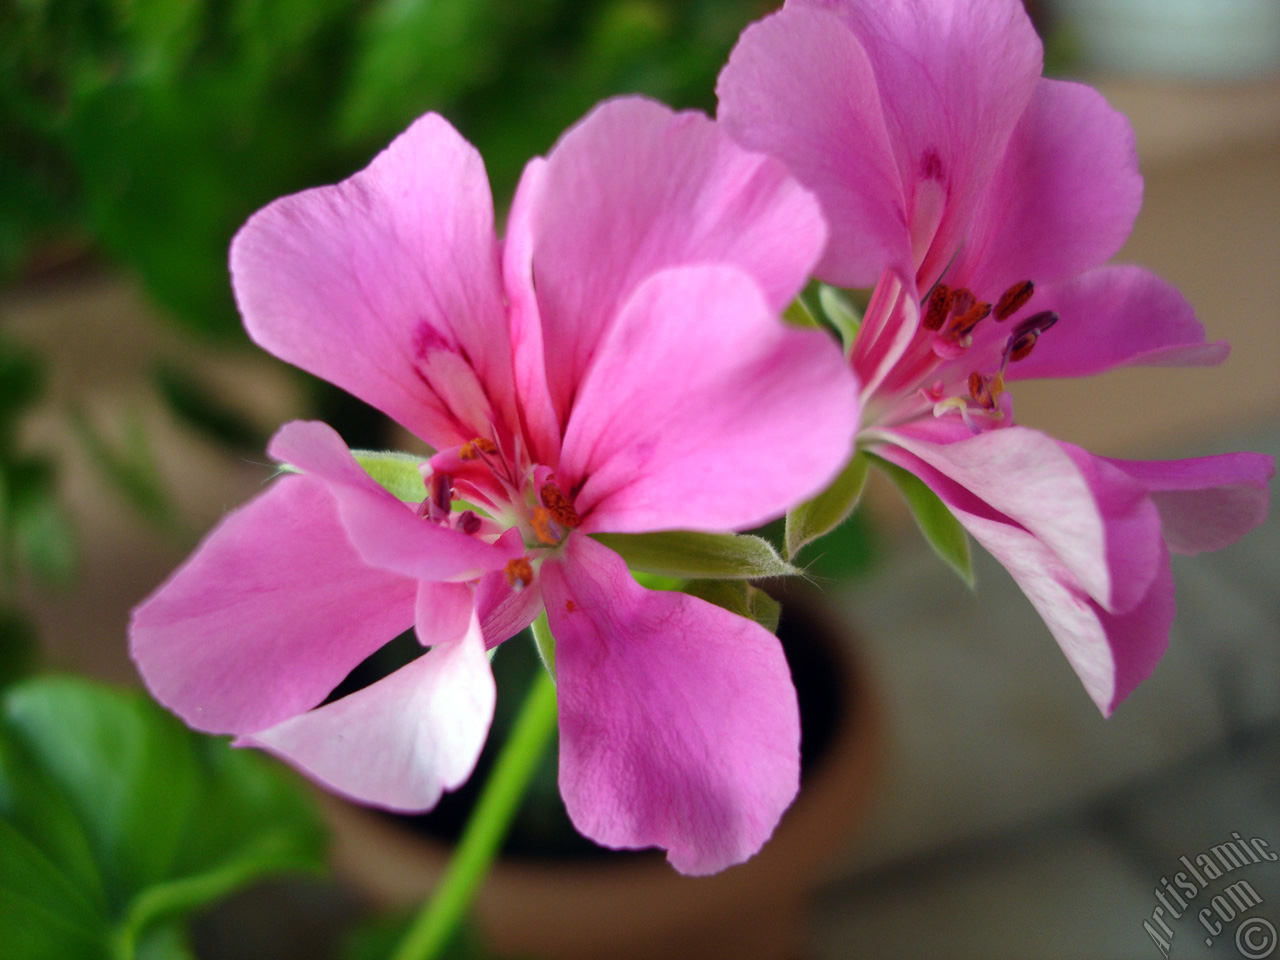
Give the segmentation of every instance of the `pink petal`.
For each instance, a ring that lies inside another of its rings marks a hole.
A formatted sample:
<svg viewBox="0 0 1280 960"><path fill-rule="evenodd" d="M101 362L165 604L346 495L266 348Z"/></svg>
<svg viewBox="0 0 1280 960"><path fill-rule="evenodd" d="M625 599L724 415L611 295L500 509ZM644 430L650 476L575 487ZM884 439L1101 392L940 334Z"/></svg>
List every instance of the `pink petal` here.
<svg viewBox="0 0 1280 960"><path fill-rule="evenodd" d="M753 25L743 33L717 83L718 119L743 146L777 156L820 199L830 230L826 251L814 272L825 281L843 287L872 287L887 267L913 276L914 268L903 191L870 61L858 40L833 13L793 5Z"/></svg>
<svg viewBox="0 0 1280 960"><path fill-rule="evenodd" d="M823 332L792 329L779 321L747 275L731 266L704 266L665 270L639 286L602 342L578 395L566 432L558 479L563 489L575 489L585 480L576 502L586 532L679 529L719 531L750 527L782 514L790 506L822 488L847 460L856 423L855 383L836 343Z"/></svg>
<svg viewBox="0 0 1280 960"><path fill-rule="evenodd" d="M503 251L503 275L507 298L516 390L520 400L520 416L536 462L557 463L560 450L561 426L551 398L544 355L542 325L533 276L533 260L534 248L533 217L548 201L543 199L546 164L545 159L535 158L526 165L511 205Z"/></svg>
<svg viewBox="0 0 1280 960"><path fill-rule="evenodd" d="M414 508L396 499L362 469L334 429L318 421L294 421L282 426L270 443L270 456L325 481L336 501L348 538L366 563L419 580L469 580L483 572L501 569L520 550L489 543L452 528L445 527L417 516Z"/></svg>
<svg viewBox="0 0 1280 960"><path fill-rule="evenodd" d="M1109 266L1089 271L1075 278L1037 290L1025 311L1053 310L1061 319L1042 338L1028 358L1008 366L1007 380L1088 376L1119 367L1175 365L1197 366L1219 364L1229 353L1225 340L1206 344L1204 330L1189 304L1175 288L1148 271L1134 266Z"/></svg>
<svg viewBox="0 0 1280 960"><path fill-rule="evenodd" d="M519 589L513 589L503 572L494 572L483 577L477 585L475 599L476 609L481 621L486 646L492 648L502 643L530 625L541 611L543 602L539 581Z"/></svg>
<svg viewBox="0 0 1280 960"><path fill-rule="evenodd" d="M992 303L1011 285L1029 279L1041 285L1060 280L1105 263L1126 241L1141 204L1143 188L1133 132L1124 116L1110 107L1097 91L1081 84L1041 79L1009 142L1001 162L980 205L963 249L948 272L948 283L966 285ZM1034 310L1045 309L1035 297Z"/></svg>
<svg viewBox="0 0 1280 960"><path fill-rule="evenodd" d="M1018 528L957 514L958 518L983 546L1005 566L1046 623L1101 712L1107 717L1153 670L1166 649L1175 609L1173 580L1166 555L1144 598L1128 612L1118 615L1108 613L1081 591L1070 575L1036 539Z"/></svg>
<svg viewBox="0 0 1280 960"><path fill-rule="evenodd" d="M1269 503L1269 483L1275 472L1274 458L1260 454L1235 453L1174 461L1145 461L1107 460L1143 485L1159 511L1166 544L1173 553L1190 554L1227 547L1267 518Z"/></svg>
<svg viewBox="0 0 1280 960"><path fill-rule="evenodd" d="M1054 555L1030 534L1020 528L955 511L958 518L974 537L1005 566L1046 623L1101 712L1108 716L1152 672L1167 647L1169 630L1175 613L1173 580L1167 557L1163 558L1145 596L1133 608L1122 614L1110 614L1088 597Z"/></svg>
<svg viewBox="0 0 1280 960"><path fill-rule="evenodd" d="M423 811L434 807L444 791L455 789L469 778L485 740L493 713L496 691L477 620L473 615L462 637L437 646L389 676L353 694L237 741L237 745L260 746L281 757L312 779L357 801L399 811Z"/></svg>
<svg viewBox="0 0 1280 960"><path fill-rule="evenodd" d="M1020 0L900 0L896 2L855 2L851 0L811 0L794 6L830 10L844 20L863 47L875 73L889 136L903 185L921 289L928 289L950 262L1040 76L1042 48Z"/></svg>
<svg viewBox="0 0 1280 960"><path fill-rule="evenodd" d="M474 608L479 618L486 646L491 649L528 627L542 610L541 581L536 575L533 583L513 586L503 571L495 571L480 578L474 588ZM520 529L513 527L501 535L500 545L518 555L525 550Z"/></svg>
<svg viewBox="0 0 1280 960"><path fill-rule="evenodd" d="M333 500L323 482L315 478L291 476L276 480L263 494L224 518L180 569L134 612L130 629L131 652L152 695L195 728L214 733L248 733L279 722L319 704L359 662L413 623L414 581L366 565L347 540Z"/></svg>
<svg viewBox="0 0 1280 960"><path fill-rule="evenodd" d="M1153 670L1166 648L1174 613L1174 587L1167 554L1161 549L1154 576L1148 579L1147 591L1133 607L1121 614L1109 613L1094 600L1056 554L1030 532L997 513L944 475L906 453L885 448L883 453L924 480L964 526L1007 569L1044 620L1101 713L1108 716Z"/></svg>
<svg viewBox="0 0 1280 960"><path fill-rule="evenodd" d="M1053 553L1086 593L1107 611L1123 614L1145 598L1166 554L1159 533L1159 517L1144 488L1120 470L1080 449L1024 427L1007 427L946 444L929 443L901 430L891 434L895 443L1022 528ZM891 458L892 447L877 451Z"/></svg>
<svg viewBox="0 0 1280 960"><path fill-rule="evenodd" d="M686 264L725 263L740 266L763 288L768 303L779 312L801 289L825 242L825 226L816 202L777 161L741 150L710 118L691 112L677 114L660 104L640 98L625 98L603 103L564 136L548 156L530 226L534 239L533 264L551 392L562 422L566 421L573 395L603 335L638 283L660 269Z"/></svg>
<svg viewBox="0 0 1280 960"><path fill-rule="evenodd" d="M430 113L413 124L361 172L335 186L316 188L278 200L253 216L232 242L231 265L234 290L250 336L263 348L369 402L439 449L485 434L498 413L512 415L514 405L492 204L481 157L443 118Z"/></svg>
<svg viewBox="0 0 1280 960"><path fill-rule="evenodd" d="M710 874L751 857L765 843L798 790L799 771L799 721L794 689L778 640L757 624L682 593L643 590L633 579L619 556L584 536L573 534L562 557L550 558L542 567L551 629L555 636L560 724L560 786L570 817L581 833L611 848L662 847L675 868L686 874Z"/></svg>
<svg viewBox="0 0 1280 960"><path fill-rule="evenodd" d="M436 583L424 581L418 584L415 612L415 628L419 640L425 647L453 643L463 637L470 625L475 608L474 589L471 585L459 583Z"/></svg>

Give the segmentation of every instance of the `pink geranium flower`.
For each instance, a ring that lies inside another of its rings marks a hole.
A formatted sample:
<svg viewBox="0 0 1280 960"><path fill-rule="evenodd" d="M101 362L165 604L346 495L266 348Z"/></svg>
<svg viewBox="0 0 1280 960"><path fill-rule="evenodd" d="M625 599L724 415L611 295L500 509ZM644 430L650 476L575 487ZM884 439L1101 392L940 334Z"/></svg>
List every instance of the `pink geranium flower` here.
<svg viewBox="0 0 1280 960"><path fill-rule="evenodd" d="M401 810L425 810L469 776L488 730L495 696L486 652L547 611L555 638L560 726L560 785L571 819L584 834L609 847L662 846L680 871L710 873L753 855L797 792L799 728L794 690L777 639L759 625L685 594L642 589L619 556L589 536L598 532L744 529L776 516L832 479L851 446L857 388L836 347L818 332L789 329L778 318L819 255L826 235L816 202L774 160L739 149L707 118L633 98L602 105L524 173L502 245L495 235L489 189L480 156L440 116L426 115L351 180L280 199L254 216L235 239L230 256L235 292L251 337L274 355L335 383L390 415L437 451L423 467L422 503L402 502L369 477L333 430L317 422L288 423L270 444L273 457L297 470L224 519L182 568L134 613L131 649L153 694L194 726L273 751L329 787L366 802ZM365 690L317 707L356 664L410 625L430 652Z"/></svg>
<svg viewBox="0 0 1280 960"><path fill-rule="evenodd" d="M816 274L834 286L876 288L850 354L862 390L861 446L913 472L932 488L972 535L1002 561L1040 612L1100 709L1107 714L1150 673L1165 648L1174 607L1168 552L1190 553L1225 546L1265 518L1272 459L1247 453L1153 464L1105 459L1013 423L1008 385L1028 377L1081 377L1124 366L1213 364L1227 356L1225 343L1207 343L1193 312L1176 290L1143 269L1103 265L1125 242L1140 206L1142 186L1129 124L1090 87L1040 78L1042 48L1019 0L797 0L745 31L720 79L720 119L741 143L779 156L822 201L831 233Z"/></svg>

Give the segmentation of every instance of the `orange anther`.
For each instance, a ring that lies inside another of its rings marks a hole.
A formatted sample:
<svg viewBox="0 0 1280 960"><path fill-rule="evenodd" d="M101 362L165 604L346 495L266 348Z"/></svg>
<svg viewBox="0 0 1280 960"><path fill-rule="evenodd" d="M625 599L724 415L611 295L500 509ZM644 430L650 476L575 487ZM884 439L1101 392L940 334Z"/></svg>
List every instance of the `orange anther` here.
<svg viewBox="0 0 1280 960"><path fill-rule="evenodd" d="M471 461L477 459L483 454L493 454L499 452L496 444L486 438L478 438L463 444L459 451L459 458L464 461Z"/></svg>
<svg viewBox="0 0 1280 960"><path fill-rule="evenodd" d="M581 519L571 502L554 482L548 482L541 487L540 494L543 503L555 521L565 527L570 529L578 527L581 523Z"/></svg>
<svg viewBox="0 0 1280 960"><path fill-rule="evenodd" d="M991 304L984 302L975 302L965 312L955 314L946 332L947 337L956 341L961 341L971 333L981 320L985 319L991 312Z"/></svg>
<svg viewBox="0 0 1280 960"><path fill-rule="evenodd" d="M530 523L538 539L546 545L553 546L559 543L560 539L552 525L552 515L546 508L539 506L534 508L530 519Z"/></svg>
<svg viewBox="0 0 1280 960"><path fill-rule="evenodd" d="M1009 362L1017 362L1029 356L1037 343L1039 334L1037 330L1029 330L1016 337L1010 344L1008 348L1008 356Z"/></svg>
<svg viewBox="0 0 1280 960"><path fill-rule="evenodd" d="M534 577L533 569L527 557L522 557L508 561L505 567L505 575L508 583L513 589L520 590L531 584Z"/></svg>
<svg viewBox="0 0 1280 960"><path fill-rule="evenodd" d="M968 380L968 388L970 395L975 401L979 401L983 387L983 376L979 372L975 371L970 373Z"/></svg>
<svg viewBox="0 0 1280 960"><path fill-rule="evenodd" d="M1014 328L1005 348L1006 362L1016 362L1026 358L1033 350L1040 336L1055 325L1060 318L1056 312L1045 310L1021 321Z"/></svg>
<svg viewBox="0 0 1280 960"><path fill-rule="evenodd" d="M965 313L972 309L977 300L974 294L967 288L959 288L952 294L950 306L953 314L960 315Z"/></svg>
<svg viewBox="0 0 1280 960"><path fill-rule="evenodd" d="M951 300L952 294L950 288L944 284L940 283L933 288L926 301L922 325L926 330L935 331L940 330L951 308Z"/></svg>
<svg viewBox="0 0 1280 960"><path fill-rule="evenodd" d="M994 309L994 314L996 321L1003 321L1007 319L1024 306L1030 299L1034 291L1034 285L1031 280L1027 280L1009 287L1000 297Z"/></svg>
<svg viewBox="0 0 1280 960"><path fill-rule="evenodd" d="M969 392L972 399L983 408L989 410L994 410L997 404L997 400L1004 391L1004 382L1003 375L999 373L991 377L987 377L976 371L970 374L968 381Z"/></svg>

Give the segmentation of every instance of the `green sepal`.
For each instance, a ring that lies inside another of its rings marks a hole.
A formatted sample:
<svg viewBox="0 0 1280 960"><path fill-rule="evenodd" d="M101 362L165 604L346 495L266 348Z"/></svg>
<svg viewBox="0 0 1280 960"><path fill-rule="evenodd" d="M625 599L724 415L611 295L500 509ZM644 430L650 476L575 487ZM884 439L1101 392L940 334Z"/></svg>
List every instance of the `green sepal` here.
<svg viewBox="0 0 1280 960"><path fill-rule="evenodd" d="M821 325L802 298L797 296L783 312L782 316L785 321L793 326L801 328L820 329Z"/></svg>
<svg viewBox="0 0 1280 960"><path fill-rule="evenodd" d="M683 578L645 572L637 570L628 570L634 580L647 589L657 591L682 591L686 582Z"/></svg>
<svg viewBox="0 0 1280 960"><path fill-rule="evenodd" d="M777 632L781 609L779 603L763 590L744 580L697 580L685 585L684 592L757 622L773 633Z"/></svg>
<svg viewBox="0 0 1280 960"><path fill-rule="evenodd" d="M868 462L866 454L856 453L831 484L814 498L792 509L786 516L784 542L788 559L793 559L805 545L835 529L850 515L859 502L867 478Z"/></svg>
<svg viewBox="0 0 1280 960"><path fill-rule="evenodd" d="M766 539L750 535L720 534L683 531L625 534L594 534L593 538L621 555L632 570L684 579L761 579L795 574L800 571L781 557Z"/></svg>
<svg viewBox="0 0 1280 960"><path fill-rule="evenodd" d="M545 608L539 614L532 624L531 629L535 647L543 664L552 677L555 678L555 639L550 630L547 614Z"/></svg>
<svg viewBox="0 0 1280 960"><path fill-rule="evenodd" d="M968 533L937 495L921 480L910 472L880 457L870 454L876 466L890 478L901 491L914 518L925 538L937 555L955 571L968 586L973 587L974 581L971 558L971 548Z"/></svg>
<svg viewBox="0 0 1280 960"><path fill-rule="evenodd" d="M425 458L401 452L354 450L353 455L362 468L385 489L398 499L408 502L419 503L425 498L426 490L420 466L426 462Z"/></svg>
<svg viewBox="0 0 1280 960"><path fill-rule="evenodd" d="M837 289L824 284L819 284L818 289L819 304L826 318L840 335L846 357L850 354L862 321L857 309L844 293Z"/></svg>

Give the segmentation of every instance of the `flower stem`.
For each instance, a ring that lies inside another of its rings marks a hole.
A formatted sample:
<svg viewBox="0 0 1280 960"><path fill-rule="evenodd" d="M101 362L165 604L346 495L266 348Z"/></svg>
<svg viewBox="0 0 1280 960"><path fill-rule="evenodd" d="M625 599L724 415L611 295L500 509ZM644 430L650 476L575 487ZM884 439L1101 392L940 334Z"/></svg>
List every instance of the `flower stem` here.
<svg viewBox="0 0 1280 960"><path fill-rule="evenodd" d="M469 907L505 837L534 770L557 725L555 680L544 670L539 670L447 869L429 901L422 907L392 960L434 960L446 948Z"/></svg>

